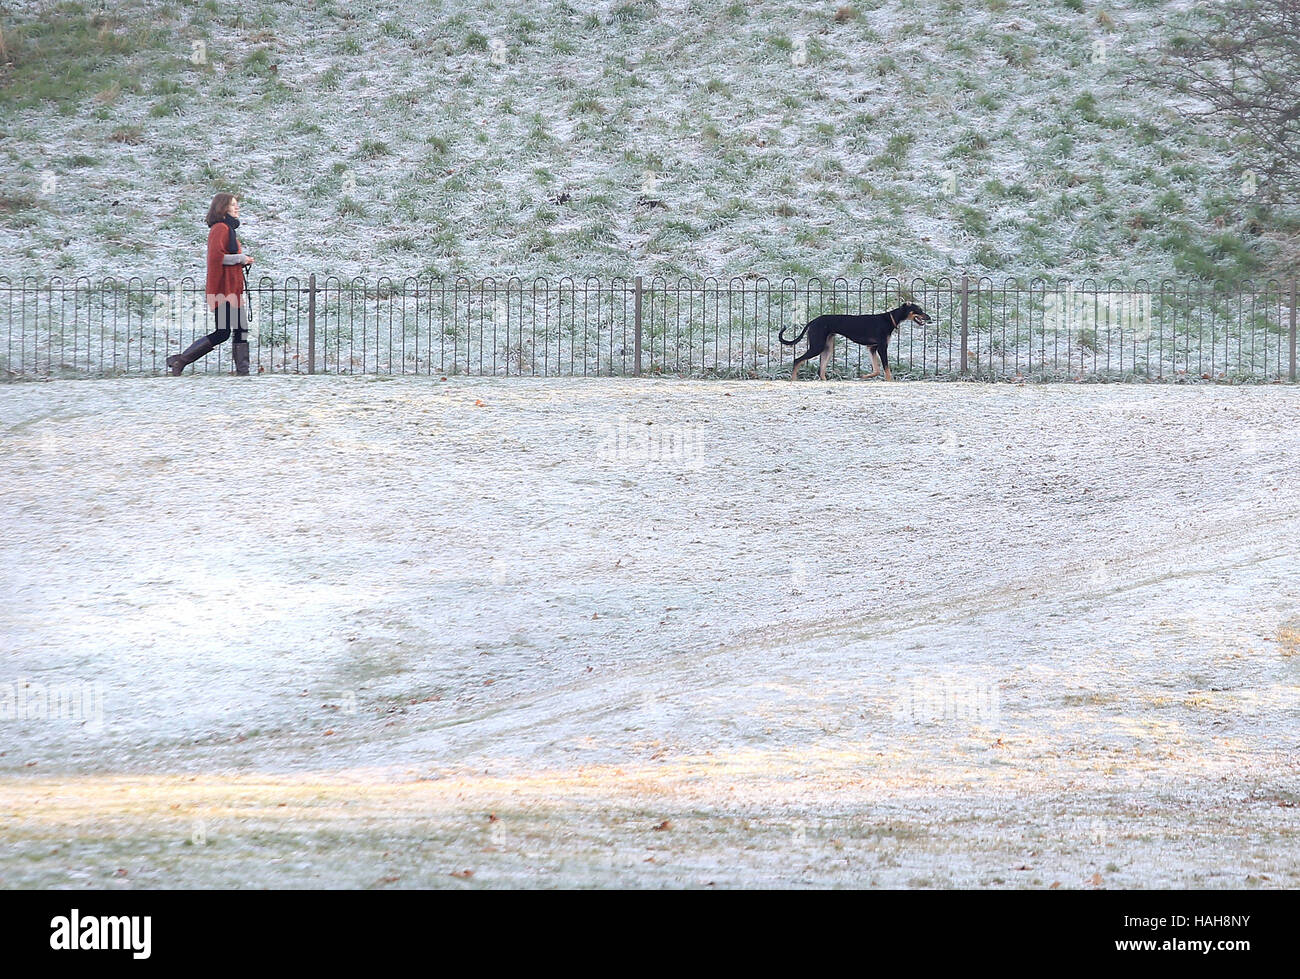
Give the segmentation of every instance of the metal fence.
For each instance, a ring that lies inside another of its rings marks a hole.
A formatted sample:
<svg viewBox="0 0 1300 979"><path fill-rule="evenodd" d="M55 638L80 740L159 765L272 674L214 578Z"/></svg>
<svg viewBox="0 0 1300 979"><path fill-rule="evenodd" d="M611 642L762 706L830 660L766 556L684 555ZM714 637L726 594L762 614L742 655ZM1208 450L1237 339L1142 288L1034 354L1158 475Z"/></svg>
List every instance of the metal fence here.
<svg viewBox="0 0 1300 979"><path fill-rule="evenodd" d="M976 278L773 281L759 277L668 281L660 277L573 280L351 279L312 276L273 280L264 276L251 285L253 371L264 373L315 373L546 376L662 374L695 377L788 377L794 351L776 340L782 328L792 335L821 313L871 313L914 300L934 318L929 325L903 324L888 347L895 376L910 378L1296 381L1296 283L1273 280L1230 288L1167 281L1131 284ZM9 378L163 374L167 357L214 328L201 284L193 280L0 280L0 371ZM871 372L869 352L841 342L831 369L838 378ZM231 371L227 343L187 370L213 374Z"/></svg>

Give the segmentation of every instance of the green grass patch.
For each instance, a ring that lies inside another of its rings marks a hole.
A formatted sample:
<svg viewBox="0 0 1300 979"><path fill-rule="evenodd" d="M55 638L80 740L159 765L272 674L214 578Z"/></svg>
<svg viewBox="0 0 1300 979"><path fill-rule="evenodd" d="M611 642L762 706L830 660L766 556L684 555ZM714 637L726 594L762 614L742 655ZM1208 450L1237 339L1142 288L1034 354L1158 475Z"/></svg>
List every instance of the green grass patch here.
<svg viewBox="0 0 1300 979"><path fill-rule="evenodd" d="M912 132L902 132L890 136L882 152L876 156L872 162L873 167L884 169L899 169L906 163L908 154L916 138Z"/></svg>
<svg viewBox="0 0 1300 979"><path fill-rule="evenodd" d="M139 78L165 74L165 64L176 70L178 48L165 30L155 25L134 21L110 11L92 9L88 4L63 2L27 12L14 24L8 17L3 25L3 43L7 60L0 72L0 106L10 109L31 107L48 101L71 107L92 94L111 89L140 92Z"/></svg>

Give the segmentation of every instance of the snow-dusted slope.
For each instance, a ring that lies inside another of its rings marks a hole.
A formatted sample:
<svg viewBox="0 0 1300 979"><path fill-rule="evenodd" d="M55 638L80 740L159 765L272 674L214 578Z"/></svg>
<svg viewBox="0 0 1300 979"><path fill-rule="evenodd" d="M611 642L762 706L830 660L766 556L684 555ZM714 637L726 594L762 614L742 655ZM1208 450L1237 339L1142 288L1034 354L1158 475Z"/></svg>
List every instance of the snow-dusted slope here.
<svg viewBox="0 0 1300 979"><path fill-rule="evenodd" d="M1155 94L1124 86L1136 64L1165 40L1179 4L1158 3L862 2L837 19L835 3L716 3L643 0L592 4L248 0L240 4L7 0L0 13L10 65L0 72L0 226L7 233L0 274L178 277L199 270L205 205L213 192L230 188L244 198L245 240L267 274L622 274L941 274L961 270L1059 277L1200 275L1239 278L1256 270L1263 250L1241 188L1251 162L1239 149L1188 131Z"/></svg>

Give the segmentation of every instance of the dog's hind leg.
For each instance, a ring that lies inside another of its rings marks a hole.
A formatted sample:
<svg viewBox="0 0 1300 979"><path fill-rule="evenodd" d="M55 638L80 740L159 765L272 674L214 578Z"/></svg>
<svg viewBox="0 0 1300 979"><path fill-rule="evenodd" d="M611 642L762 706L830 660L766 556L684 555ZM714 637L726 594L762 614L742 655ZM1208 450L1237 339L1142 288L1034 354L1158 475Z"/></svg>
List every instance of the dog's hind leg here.
<svg viewBox="0 0 1300 979"><path fill-rule="evenodd" d="M833 359L834 354L835 334L830 334L827 338L826 343L821 354L820 363L820 380L826 381L826 370L828 362Z"/></svg>
<svg viewBox="0 0 1300 979"><path fill-rule="evenodd" d="M799 366L800 364L813 358L825 347L826 337L819 329L815 328L809 332L809 346L803 355L797 357L793 363L791 381L796 380Z"/></svg>
<svg viewBox="0 0 1300 979"><path fill-rule="evenodd" d="M883 366L885 381L892 381L892 374L889 367L886 344L882 344L879 349L879 355L881 363Z"/></svg>
<svg viewBox="0 0 1300 979"><path fill-rule="evenodd" d="M792 366L791 382L796 381L800 364L809 356L806 353L803 357L796 356Z"/></svg>
<svg viewBox="0 0 1300 979"><path fill-rule="evenodd" d="M879 375L881 371L880 366L880 361L878 356L876 347L873 346L868 348L875 369L872 373L864 376L864 379L868 379L873 378Z"/></svg>

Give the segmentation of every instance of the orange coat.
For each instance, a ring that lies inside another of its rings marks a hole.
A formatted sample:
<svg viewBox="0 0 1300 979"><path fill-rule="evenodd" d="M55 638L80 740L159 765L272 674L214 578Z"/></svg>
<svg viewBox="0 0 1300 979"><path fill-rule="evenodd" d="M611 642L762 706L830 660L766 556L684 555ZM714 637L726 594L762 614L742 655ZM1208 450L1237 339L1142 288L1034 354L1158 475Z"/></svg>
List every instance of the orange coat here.
<svg viewBox="0 0 1300 979"><path fill-rule="evenodd" d="M207 304L210 309L215 309L220 297L222 301L229 300L239 304L244 290L244 274L242 265L223 265L223 257L226 253L230 229L226 223L219 221L210 227L207 246L206 269L206 282ZM239 253L243 252L242 243L239 243Z"/></svg>

